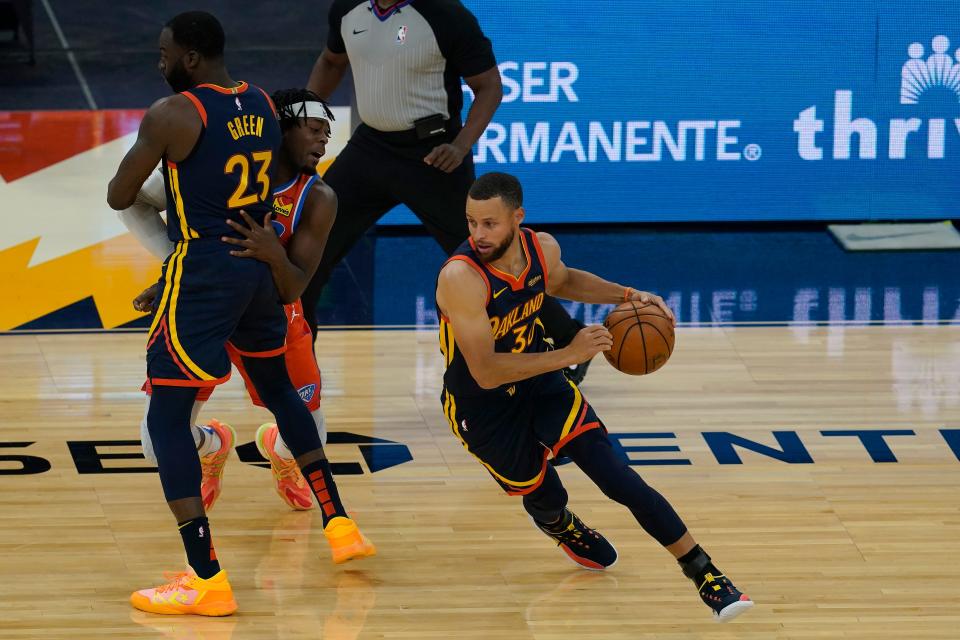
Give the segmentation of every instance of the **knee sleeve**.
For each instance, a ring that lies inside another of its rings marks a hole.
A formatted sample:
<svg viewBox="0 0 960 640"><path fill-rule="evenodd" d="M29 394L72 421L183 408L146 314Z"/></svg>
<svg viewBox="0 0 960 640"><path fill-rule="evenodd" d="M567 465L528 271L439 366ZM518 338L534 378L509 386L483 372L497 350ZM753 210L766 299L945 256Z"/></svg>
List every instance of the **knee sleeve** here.
<svg viewBox="0 0 960 640"><path fill-rule="evenodd" d="M161 482L167 501L200 496L201 468L191 431L190 416L197 392L197 388L154 386L147 411L147 432L157 461Z"/></svg>
<svg viewBox="0 0 960 640"><path fill-rule="evenodd" d="M144 414L140 424L140 438L144 457L154 465L158 464L157 458L153 446L147 423L151 396L147 395L146 400Z"/></svg>
<svg viewBox="0 0 960 640"><path fill-rule="evenodd" d="M150 404L150 394L146 398L144 414L140 426L140 437L144 458L157 466L157 459L147 424L147 420ZM198 416L205 402L197 400L193 406L190 419L191 431L195 446L198 444L198 438L195 427L198 423Z"/></svg>

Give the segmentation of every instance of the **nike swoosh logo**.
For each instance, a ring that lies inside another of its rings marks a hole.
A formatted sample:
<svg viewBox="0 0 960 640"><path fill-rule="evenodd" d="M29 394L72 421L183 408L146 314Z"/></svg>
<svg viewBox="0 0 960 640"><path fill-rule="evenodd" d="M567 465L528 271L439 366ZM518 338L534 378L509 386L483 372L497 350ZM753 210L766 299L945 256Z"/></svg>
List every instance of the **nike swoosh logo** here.
<svg viewBox="0 0 960 640"><path fill-rule="evenodd" d="M499 292L494 293L492 297L495 299L499 296L505 291L507 290L507 287L505 287L498 291Z"/></svg>
<svg viewBox="0 0 960 640"><path fill-rule="evenodd" d="M360 34L366 32L367 30L368 29L360 30L359 31L354 29L353 32L354 35Z"/></svg>
<svg viewBox="0 0 960 640"><path fill-rule="evenodd" d="M882 240L931 234L928 230L922 232L911 232L895 234L891 234L871 236L866 236L853 233L845 237L846 240L857 241Z"/></svg>

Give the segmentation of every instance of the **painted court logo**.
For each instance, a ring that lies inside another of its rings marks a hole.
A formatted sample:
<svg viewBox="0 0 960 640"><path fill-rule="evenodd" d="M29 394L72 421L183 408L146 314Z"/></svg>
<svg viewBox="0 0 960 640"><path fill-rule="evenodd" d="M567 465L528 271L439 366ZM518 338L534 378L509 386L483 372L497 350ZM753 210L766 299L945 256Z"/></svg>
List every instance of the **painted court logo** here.
<svg viewBox="0 0 960 640"><path fill-rule="evenodd" d="M923 44L916 42L909 45L908 50L909 59L903 66L901 73L900 103L906 105L918 104L923 93L934 88L944 88L955 93L960 102L960 48L955 53L955 58L949 54L950 40L946 35L938 35L931 40L932 54L924 60L925 49Z"/></svg>

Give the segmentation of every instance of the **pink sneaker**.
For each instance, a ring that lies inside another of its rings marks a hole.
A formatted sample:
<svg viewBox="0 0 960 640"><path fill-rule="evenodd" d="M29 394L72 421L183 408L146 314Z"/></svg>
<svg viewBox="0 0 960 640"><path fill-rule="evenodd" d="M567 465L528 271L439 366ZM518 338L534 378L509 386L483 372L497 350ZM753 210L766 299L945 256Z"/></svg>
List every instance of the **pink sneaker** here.
<svg viewBox="0 0 960 640"><path fill-rule="evenodd" d="M267 423L260 426L256 434L256 445L261 455L269 461L274 476L276 492L287 505L296 510L308 510L313 508L314 504L313 493L303 476L295 460L282 458L275 453L275 444L279 435L278 427L274 424Z"/></svg>
<svg viewBox="0 0 960 640"><path fill-rule="evenodd" d="M165 575L169 582L158 587L140 590L133 593L130 598L131 605L137 609L151 613L174 615L187 614L216 617L230 615L238 609L225 571L221 570L217 575L205 580L188 571Z"/></svg>
<svg viewBox="0 0 960 640"><path fill-rule="evenodd" d="M215 432L219 438L221 443L220 449L200 458L202 471L201 494L204 508L208 512L212 509L222 490L222 478L224 466L233 447L236 437L232 426L211 418L207 426Z"/></svg>

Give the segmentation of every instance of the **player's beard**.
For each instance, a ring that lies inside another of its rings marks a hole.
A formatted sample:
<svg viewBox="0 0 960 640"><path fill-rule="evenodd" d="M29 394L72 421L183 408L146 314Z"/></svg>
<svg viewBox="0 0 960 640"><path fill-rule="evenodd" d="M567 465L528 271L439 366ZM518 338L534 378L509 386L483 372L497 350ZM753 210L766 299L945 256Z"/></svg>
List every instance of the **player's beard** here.
<svg viewBox="0 0 960 640"><path fill-rule="evenodd" d="M193 86L190 76L185 67L182 58L174 63L169 69L168 73L164 76L166 81L175 93L180 93L189 89Z"/></svg>
<svg viewBox="0 0 960 640"><path fill-rule="evenodd" d="M515 230L511 229L509 236L499 245L486 256L481 255L480 257L482 262L488 263L501 259L514 241L515 235Z"/></svg>

